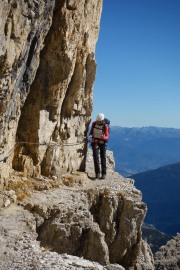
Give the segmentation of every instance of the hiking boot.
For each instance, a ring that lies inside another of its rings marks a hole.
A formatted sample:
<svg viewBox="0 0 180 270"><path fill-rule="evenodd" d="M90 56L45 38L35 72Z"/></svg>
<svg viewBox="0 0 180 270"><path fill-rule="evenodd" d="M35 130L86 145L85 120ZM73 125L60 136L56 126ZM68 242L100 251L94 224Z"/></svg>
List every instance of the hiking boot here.
<svg viewBox="0 0 180 270"><path fill-rule="evenodd" d="M101 179L105 179L106 177L106 175L102 175Z"/></svg>
<svg viewBox="0 0 180 270"><path fill-rule="evenodd" d="M96 179L100 179L100 174L96 174Z"/></svg>

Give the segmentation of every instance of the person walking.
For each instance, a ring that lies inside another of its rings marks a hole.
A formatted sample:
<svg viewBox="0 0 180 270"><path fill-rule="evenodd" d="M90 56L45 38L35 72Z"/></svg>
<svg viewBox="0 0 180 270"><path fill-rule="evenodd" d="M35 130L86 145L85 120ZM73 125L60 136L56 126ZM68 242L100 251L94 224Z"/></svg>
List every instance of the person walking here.
<svg viewBox="0 0 180 270"><path fill-rule="evenodd" d="M109 137L109 127L107 123L105 122L105 118L103 113L99 113L96 117L96 121L92 123L92 126L89 135L89 139L92 138L91 144L93 152L94 168L96 176L96 178L106 179L106 150L107 144ZM100 173L99 155L100 153L101 165L101 176Z"/></svg>

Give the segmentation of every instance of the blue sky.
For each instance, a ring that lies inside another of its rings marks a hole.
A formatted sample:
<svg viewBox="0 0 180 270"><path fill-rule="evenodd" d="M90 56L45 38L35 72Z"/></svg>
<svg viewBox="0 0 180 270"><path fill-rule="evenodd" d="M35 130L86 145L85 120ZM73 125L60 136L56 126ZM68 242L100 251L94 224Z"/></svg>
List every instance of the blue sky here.
<svg viewBox="0 0 180 270"><path fill-rule="evenodd" d="M94 85L92 121L99 112L103 112L107 118L111 119L111 125L116 125L126 127L131 127L154 126L180 128L180 14L180 0L104 0L101 20L99 37L96 48L96 59L97 65L96 80Z"/></svg>

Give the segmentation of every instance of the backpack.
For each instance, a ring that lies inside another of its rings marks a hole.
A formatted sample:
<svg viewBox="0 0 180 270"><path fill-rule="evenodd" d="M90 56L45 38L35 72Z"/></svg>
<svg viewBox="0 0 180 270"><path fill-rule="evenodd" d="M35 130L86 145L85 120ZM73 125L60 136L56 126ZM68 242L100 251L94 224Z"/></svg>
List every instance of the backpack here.
<svg viewBox="0 0 180 270"><path fill-rule="evenodd" d="M108 118L104 118L104 122L103 127L105 128L106 125L108 125L109 133L110 136L110 120ZM94 146L93 143L91 142L93 141L89 141L91 146L95 147ZM96 120L94 123L96 124ZM108 141L107 139L106 144ZM93 127L94 127L94 126L93 125Z"/></svg>
<svg viewBox="0 0 180 270"><path fill-rule="evenodd" d="M108 125L109 133L110 136L110 120L108 118L104 118L103 122L104 121L103 127L105 128L106 125ZM96 122L97 121L93 122L96 123Z"/></svg>
<svg viewBox="0 0 180 270"><path fill-rule="evenodd" d="M108 118L104 118L104 126L107 125L108 125L109 131L109 135L110 133L110 120Z"/></svg>

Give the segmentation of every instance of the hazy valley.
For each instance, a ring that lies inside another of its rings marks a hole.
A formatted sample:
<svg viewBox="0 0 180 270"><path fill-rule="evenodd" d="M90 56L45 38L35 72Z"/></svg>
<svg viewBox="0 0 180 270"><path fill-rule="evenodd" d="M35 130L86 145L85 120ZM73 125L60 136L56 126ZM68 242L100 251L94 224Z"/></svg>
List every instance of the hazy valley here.
<svg viewBox="0 0 180 270"><path fill-rule="evenodd" d="M114 152L116 164L115 170L124 176L128 176L149 170L156 169L162 166L175 163L180 161L180 129L164 128L154 127L132 128L127 128L115 126L111 126L110 139L108 144L108 148Z"/></svg>

